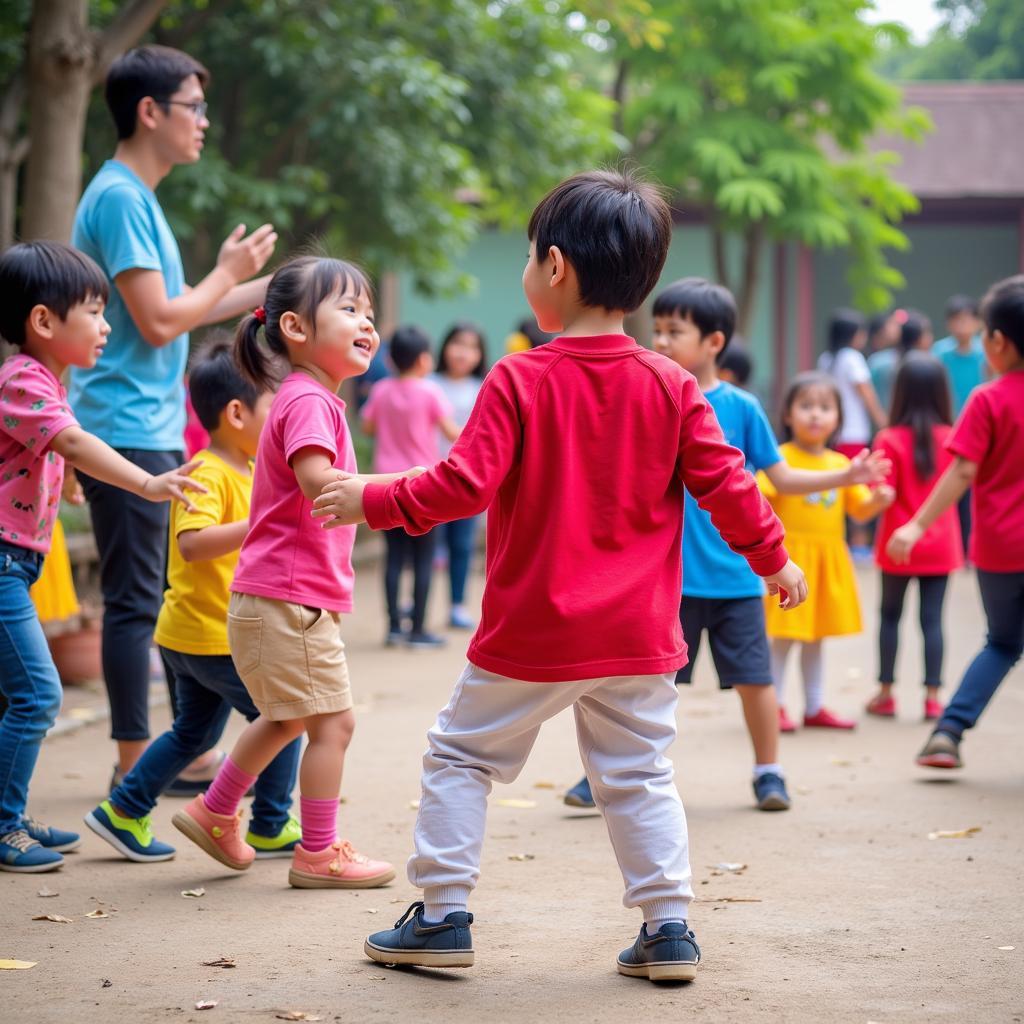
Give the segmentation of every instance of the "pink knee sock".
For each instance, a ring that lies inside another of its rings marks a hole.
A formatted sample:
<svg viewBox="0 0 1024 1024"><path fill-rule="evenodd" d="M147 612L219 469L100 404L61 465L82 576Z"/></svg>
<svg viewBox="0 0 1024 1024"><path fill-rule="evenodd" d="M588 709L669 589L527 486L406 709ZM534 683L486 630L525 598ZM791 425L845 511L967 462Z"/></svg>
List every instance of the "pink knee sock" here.
<svg viewBox="0 0 1024 1024"><path fill-rule="evenodd" d="M316 799L300 796L300 809L302 836L301 845L307 852L317 852L325 849L337 840L337 821L338 799Z"/></svg>
<svg viewBox="0 0 1024 1024"><path fill-rule="evenodd" d="M245 794L255 781L257 776L243 772L228 755L204 797L204 802L207 809L216 814L231 816L235 814Z"/></svg>

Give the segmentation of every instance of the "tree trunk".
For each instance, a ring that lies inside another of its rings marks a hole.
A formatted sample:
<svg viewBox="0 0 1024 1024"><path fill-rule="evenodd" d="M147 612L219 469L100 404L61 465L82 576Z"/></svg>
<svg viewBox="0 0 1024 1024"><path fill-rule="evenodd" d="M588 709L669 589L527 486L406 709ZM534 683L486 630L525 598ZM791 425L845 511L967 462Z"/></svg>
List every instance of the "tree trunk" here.
<svg viewBox="0 0 1024 1024"><path fill-rule="evenodd" d="M748 228L744 234L743 275L737 299L738 312L737 319L737 332L749 341L749 331L754 311L757 287L759 282L761 258L764 238L763 226L758 222Z"/></svg>
<svg viewBox="0 0 1024 1024"><path fill-rule="evenodd" d="M6 85L0 105L0 251L11 245L15 238L17 198L17 182L18 170L28 153L28 138L21 135L21 118L24 105L25 81L23 70L19 69Z"/></svg>
<svg viewBox="0 0 1024 1024"><path fill-rule="evenodd" d="M726 248L727 242L725 230L717 223L713 222L711 226L711 244L714 269L717 282L729 289L729 273Z"/></svg>

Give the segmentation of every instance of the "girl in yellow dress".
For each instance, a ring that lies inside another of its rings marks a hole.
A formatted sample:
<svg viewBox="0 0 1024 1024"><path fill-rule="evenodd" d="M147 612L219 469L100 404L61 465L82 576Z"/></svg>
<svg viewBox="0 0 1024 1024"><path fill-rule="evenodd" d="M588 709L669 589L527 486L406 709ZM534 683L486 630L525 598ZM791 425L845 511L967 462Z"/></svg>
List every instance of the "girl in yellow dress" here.
<svg viewBox="0 0 1024 1024"><path fill-rule="evenodd" d="M794 611L780 611L778 602L766 601L766 625L771 644L773 678L778 697L781 731L792 732L796 727L786 713L784 703L784 677L787 658L793 646L799 644L805 696L804 726L852 730L857 723L838 716L825 707L821 642L823 638L858 633L862 628L854 566L845 539L845 516L865 523L891 504L895 493L885 484L872 491L864 484L807 495L780 495L763 473L759 475L760 487L786 528L786 546L793 560L806 572L810 598ZM827 447L842 423L841 397L833 379L823 373L811 372L798 375L789 386L783 405L782 420L786 442L779 448L785 461L795 468L819 471L843 470L850 462L847 457Z"/></svg>

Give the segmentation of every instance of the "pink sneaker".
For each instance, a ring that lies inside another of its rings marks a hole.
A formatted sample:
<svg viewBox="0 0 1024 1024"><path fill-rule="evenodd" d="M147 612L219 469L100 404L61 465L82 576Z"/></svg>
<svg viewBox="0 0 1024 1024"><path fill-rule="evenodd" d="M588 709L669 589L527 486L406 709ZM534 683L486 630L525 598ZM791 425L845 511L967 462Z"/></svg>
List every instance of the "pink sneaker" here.
<svg viewBox="0 0 1024 1024"><path fill-rule="evenodd" d="M778 709L778 717L779 731L782 733L793 733L797 731L797 725L789 717L785 708L780 705Z"/></svg>
<svg viewBox="0 0 1024 1024"><path fill-rule="evenodd" d="M348 841L337 841L321 851L309 852L300 843L294 848L293 861L289 874L290 886L301 888L338 888L349 889L378 887L390 882L395 876L395 869L390 863L370 859L356 851Z"/></svg>
<svg viewBox="0 0 1024 1024"><path fill-rule="evenodd" d="M804 715L803 723L805 727L851 730L856 728L856 721L841 718L824 707L812 716Z"/></svg>
<svg viewBox="0 0 1024 1024"><path fill-rule="evenodd" d="M188 838L219 862L235 870L248 869L255 857L255 850L242 839L241 823L242 813L241 809L233 816L217 814L208 810L205 805L204 797L201 793L188 803L183 810L176 812L171 823Z"/></svg>
<svg viewBox="0 0 1024 1024"><path fill-rule="evenodd" d="M941 701L934 699L926 699L924 706L924 721L935 721L940 719L944 710L944 706Z"/></svg>
<svg viewBox="0 0 1024 1024"><path fill-rule="evenodd" d="M873 716L891 718L896 717L897 709L896 700L892 697L882 697L877 695L866 705L866 711Z"/></svg>

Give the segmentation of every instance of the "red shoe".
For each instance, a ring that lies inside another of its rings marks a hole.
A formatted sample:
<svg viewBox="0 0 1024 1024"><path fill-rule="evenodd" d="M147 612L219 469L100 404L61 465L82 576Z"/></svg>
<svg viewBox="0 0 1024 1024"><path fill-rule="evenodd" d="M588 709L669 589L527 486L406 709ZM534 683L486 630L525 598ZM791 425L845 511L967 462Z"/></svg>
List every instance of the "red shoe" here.
<svg viewBox="0 0 1024 1024"><path fill-rule="evenodd" d="M797 729L797 725L788 715L785 708L780 705L778 709L778 717L779 731L782 733L794 733Z"/></svg>
<svg viewBox="0 0 1024 1024"><path fill-rule="evenodd" d="M934 699L926 699L924 706L924 721L934 721L940 719L944 710L944 706L941 701Z"/></svg>
<svg viewBox="0 0 1024 1024"><path fill-rule="evenodd" d="M803 723L805 727L812 727L847 730L856 729L856 722L852 720L838 717L823 706L815 715L804 715Z"/></svg>
<svg viewBox="0 0 1024 1024"><path fill-rule="evenodd" d="M887 697L875 696L866 706L867 713L879 717L891 718L896 717L897 711L897 707L895 699L891 696Z"/></svg>

